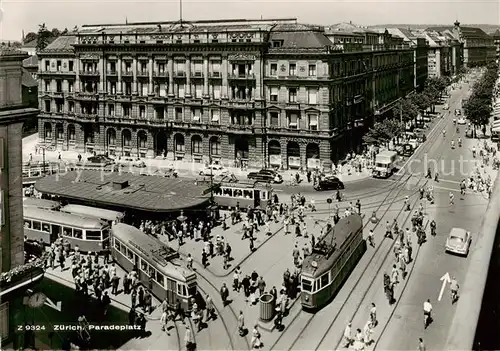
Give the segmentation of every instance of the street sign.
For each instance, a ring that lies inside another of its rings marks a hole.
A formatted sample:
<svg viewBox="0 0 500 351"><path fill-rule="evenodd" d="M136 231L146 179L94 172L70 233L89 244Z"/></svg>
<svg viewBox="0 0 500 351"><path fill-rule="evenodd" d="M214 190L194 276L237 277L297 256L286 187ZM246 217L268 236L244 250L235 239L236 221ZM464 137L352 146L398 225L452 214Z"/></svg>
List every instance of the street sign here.
<svg viewBox="0 0 500 351"><path fill-rule="evenodd" d="M58 301L55 303L47 297L46 298L45 305L46 305L60 312L62 311L62 302L60 301Z"/></svg>
<svg viewBox="0 0 500 351"><path fill-rule="evenodd" d="M451 280L449 273L448 272L444 274L440 279L442 282L442 284L438 299L438 301L441 301L443 294L447 284L449 284L449 283Z"/></svg>

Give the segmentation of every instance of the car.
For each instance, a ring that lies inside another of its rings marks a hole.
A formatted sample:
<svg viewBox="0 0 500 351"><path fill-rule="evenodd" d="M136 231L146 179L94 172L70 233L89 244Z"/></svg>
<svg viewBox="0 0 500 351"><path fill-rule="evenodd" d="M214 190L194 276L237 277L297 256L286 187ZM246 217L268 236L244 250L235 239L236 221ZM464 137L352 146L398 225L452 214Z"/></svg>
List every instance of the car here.
<svg viewBox="0 0 500 351"><path fill-rule="evenodd" d="M457 122L458 125L464 125L466 124L466 120L462 117L458 119Z"/></svg>
<svg viewBox="0 0 500 351"><path fill-rule="evenodd" d="M119 163L120 167L124 167L131 166L138 168L144 168L146 167L146 163L143 161L139 159L135 159L130 157L127 157L120 159Z"/></svg>
<svg viewBox="0 0 500 351"><path fill-rule="evenodd" d="M461 255L467 256L468 254L472 240L471 233L462 228L452 228L446 241L445 251L456 254Z"/></svg>
<svg viewBox="0 0 500 351"><path fill-rule="evenodd" d="M107 166L105 165L110 165L114 164L114 160L109 157L105 155L95 155L97 156L92 156L87 158L87 161L92 164L97 165L102 165Z"/></svg>
<svg viewBox="0 0 500 351"><path fill-rule="evenodd" d="M212 164L207 166L199 172L199 175L204 176L219 176L231 173L221 165L216 164Z"/></svg>
<svg viewBox="0 0 500 351"><path fill-rule="evenodd" d="M461 114L461 110L460 109L456 109L455 112L455 116L460 116Z"/></svg>
<svg viewBox="0 0 500 351"><path fill-rule="evenodd" d="M344 184L341 180L334 176L327 176L323 178L318 182L315 184L314 189L318 191L327 190L341 190L345 188Z"/></svg>
<svg viewBox="0 0 500 351"><path fill-rule="evenodd" d="M414 137L416 138L412 138L408 140L407 144L408 144L409 146L410 144L414 151L417 147L418 149L419 143L418 138Z"/></svg>
<svg viewBox="0 0 500 351"><path fill-rule="evenodd" d="M274 170L270 169L262 169L257 172L251 172L247 175L247 179L258 181L268 182L272 183L276 183L278 184L283 182L283 177Z"/></svg>

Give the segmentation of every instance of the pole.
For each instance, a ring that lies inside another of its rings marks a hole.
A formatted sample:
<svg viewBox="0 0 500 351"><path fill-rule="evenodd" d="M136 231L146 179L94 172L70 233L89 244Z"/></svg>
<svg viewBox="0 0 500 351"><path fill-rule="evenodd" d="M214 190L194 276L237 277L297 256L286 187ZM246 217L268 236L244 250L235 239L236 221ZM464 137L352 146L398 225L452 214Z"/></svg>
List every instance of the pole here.
<svg viewBox="0 0 500 351"><path fill-rule="evenodd" d="M42 150L42 159L43 164L42 166L44 176L46 173L46 168L45 153L45 147L43 147Z"/></svg>
<svg viewBox="0 0 500 351"><path fill-rule="evenodd" d="M180 5L179 9L180 13L180 24L182 28L182 0L179 0L179 5Z"/></svg>

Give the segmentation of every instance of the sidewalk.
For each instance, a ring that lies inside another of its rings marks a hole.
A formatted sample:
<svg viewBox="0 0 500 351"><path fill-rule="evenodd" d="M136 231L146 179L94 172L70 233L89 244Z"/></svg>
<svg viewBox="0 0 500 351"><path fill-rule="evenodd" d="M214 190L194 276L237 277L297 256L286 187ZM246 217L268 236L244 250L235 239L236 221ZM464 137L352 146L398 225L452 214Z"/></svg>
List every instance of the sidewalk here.
<svg viewBox="0 0 500 351"><path fill-rule="evenodd" d="M34 134L23 139L23 163L30 162L30 156L34 162L42 162L44 158L46 162L58 162L61 154L61 161L65 163L77 163L79 153L82 156L82 161L94 155L90 153L80 153L73 151L53 151L45 150L45 157L40 150L36 153L36 147L39 142L38 135ZM199 172L205 168L205 164L183 161L169 161L160 156L153 159L144 158L140 159L146 164L145 168L131 168L134 172L143 171L153 174L157 169L164 168L175 168L181 177L195 178L199 177ZM337 177L345 183L353 182L365 179L371 177L371 173L367 171L360 172L353 172L349 175L345 166L343 172ZM224 168L233 173L239 180L246 180L248 173L260 170L251 168L243 170L236 167L226 167ZM292 178L296 176L297 170L286 170L278 172L283 176L284 183L289 183ZM294 187L299 189L303 187L313 185L308 183L305 174L301 174L302 181L299 185ZM125 167L124 170L129 169Z"/></svg>

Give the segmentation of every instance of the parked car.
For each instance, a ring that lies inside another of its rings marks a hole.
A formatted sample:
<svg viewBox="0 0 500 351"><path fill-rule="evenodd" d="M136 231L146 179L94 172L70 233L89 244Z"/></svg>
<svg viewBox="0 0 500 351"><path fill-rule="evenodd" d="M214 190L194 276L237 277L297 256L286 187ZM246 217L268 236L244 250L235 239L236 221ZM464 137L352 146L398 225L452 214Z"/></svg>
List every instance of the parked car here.
<svg viewBox="0 0 500 351"><path fill-rule="evenodd" d="M462 228L452 228L447 239L445 249L446 252L467 256L469 251L472 240L471 233Z"/></svg>
<svg viewBox="0 0 500 351"><path fill-rule="evenodd" d="M216 164L212 164L207 166L199 172L199 175L204 176L219 176L231 173L221 165Z"/></svg>
<svg viewBox="0 0 500 351"><path fill-rule="evenodd" d="M457 122L458 125L465 125L466 123L466 122L465 118L462 117L458 119Z"/></svg>
<svg viewBox="0 0 500 351"><path fill-rule="evenodd" d="M455 112L455 116L461 116L461 110L460 109L456 109Z"/></svg>
<svg viewBox="0 0 500 351"><path fill-rule="evenodd" d="M445 105L444 103L443 110L449 110L449 105L447 102Z"/></svg>
<svg viewBox="0 0 500 351"><path fill-rule="evenodd" d="M270 169L262 169L257 172L250 172L247 176L247 178L251 180L267 182L272 183L276 183L278 184L283 182L283 177L274 170Z"/></svg>
<svg viewBox="0 0 500 351"><path fill-rule="evenodd" d="M178 174L174 167L161 167L154 172L154 175L162 177L171 178L171 177L176 178L178 177Z"/></svg>
<svg viewBox="0 0 500 351"><path fill-rule="evenodd" d="M92 156L87 158L88 163L90 163L94 165L101 165L105 166L114 164L114 160L109 157L105 155L95 155L97 156Z"/></svg>
<svg viewBox="0 0 500 351"><path fill-rule="evenodd" d="M400 154L407 157L411 156L414 152L415 150L414 146L410 144L406 144L402 146L402 150L401 150Z"/></svg>
<svg viewBox="0 0 500 351"><path fill-rule="evenodd" d="M314 189L318 191L327 190L341 190L345 188L344 184L341 180L334 176L327 176L320 180L314 187Z"/></svg>
<svg viewBox="0 0 500 351"><path fill-rule="evenodd" d="M135 159L130 157L126 157L121 159L120 158L119 163L120 167L125 167L130 166L138 168L145 168L146 166L145 162L139 159Z"/></svg>

